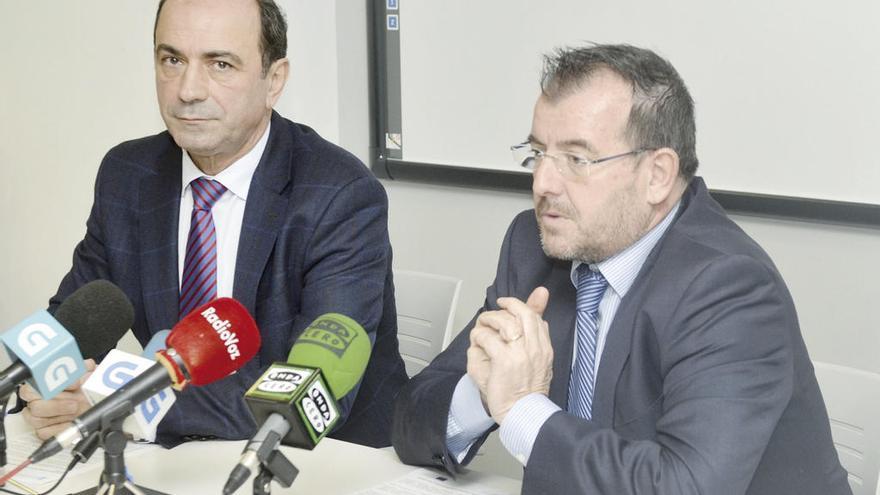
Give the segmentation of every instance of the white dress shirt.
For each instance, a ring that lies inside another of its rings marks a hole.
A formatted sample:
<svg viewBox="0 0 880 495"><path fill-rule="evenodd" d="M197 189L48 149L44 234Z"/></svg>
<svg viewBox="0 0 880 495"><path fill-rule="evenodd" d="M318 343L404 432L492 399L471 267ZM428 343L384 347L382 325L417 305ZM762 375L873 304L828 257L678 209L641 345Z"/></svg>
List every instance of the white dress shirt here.
<svg viewBox="0 0 880 495"><path fill-rule="evenodd" d="M207 176L195 165L187 152L182 152L182 190L179 215L178 242L178 281L182 281L186 248L189 232L193 207L193 199L190 183L201 176L218 181L227 189L212 207L212 215L215 227L217 242L217 297L231 297L233 292L234 275L244 212L251 181L267 144L270 126L267 126L265 132L253 148L238 160L215 176Z"/></svg>

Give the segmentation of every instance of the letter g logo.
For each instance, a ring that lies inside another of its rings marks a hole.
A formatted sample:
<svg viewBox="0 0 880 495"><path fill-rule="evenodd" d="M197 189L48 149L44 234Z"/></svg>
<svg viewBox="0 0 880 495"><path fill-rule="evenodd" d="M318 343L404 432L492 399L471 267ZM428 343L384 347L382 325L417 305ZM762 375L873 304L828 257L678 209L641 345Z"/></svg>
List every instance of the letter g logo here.
<svg viewBox="0 0 880 495"><path fill-rule="evenodd" d="M103 384L108 387L115 390L121 387L134 378L135 374L131 373L138 367L133 363L120 361L113 364L107 368L102 378Z"/></svg>
<svg viewBox="0 0 880 495"><path fill-rule="evenodd" d="M77 369L77 365L73 358L68 356L64 356L51 363L47 369L44 378L48 389L53 391L64 384Z"/></svg>
<svg viewBox="0 0 880 495"><path fill-rule="evenodd" d="M22 330L17 339L17 342L22 351L31 357L43 350L47 348L51 340L59 336L49 325L42 323L35 323Z"/></svg>
<svg viewBox="0 0 880 495"><path fill-rule="evenodd" d="M142 414L148 423L152 423L156 416L161 412L162 404L168 396L164 389L152 397L140 404L140 409Z"/></svg>

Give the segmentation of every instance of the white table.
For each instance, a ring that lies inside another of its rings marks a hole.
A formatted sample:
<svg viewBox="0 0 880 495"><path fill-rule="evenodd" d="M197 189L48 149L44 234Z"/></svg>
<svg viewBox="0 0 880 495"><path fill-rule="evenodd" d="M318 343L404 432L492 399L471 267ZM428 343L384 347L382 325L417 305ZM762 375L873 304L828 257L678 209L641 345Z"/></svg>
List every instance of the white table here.
<svg viewBox="0 0 880 495"><path fill-rule="evenodd" d="M309 494L334 495L350 494L406 475L416 468L401 463L392 449L377 449L327 438L311 451L282 447L283 453L300 471L291 488L284 489L273 482L272 494ZM150 446L147 450L126 455L126 464L136 483L142 486L174 495L220 494L230 471L238 461L245 441L210 441L185 443L171 450ZM464 488L475 484L491 488L500 493L519 494L521 481L491 474L472 471L456 480L455 485ZM80 473L72 473L53 494L66 494L95 486L100 470L93 469ZM12 415L6 418L7 434L12 435L30 434L19 415ZM236 494L252 494L252 477ZM104 457L100 449L94 456Z"/></svg>

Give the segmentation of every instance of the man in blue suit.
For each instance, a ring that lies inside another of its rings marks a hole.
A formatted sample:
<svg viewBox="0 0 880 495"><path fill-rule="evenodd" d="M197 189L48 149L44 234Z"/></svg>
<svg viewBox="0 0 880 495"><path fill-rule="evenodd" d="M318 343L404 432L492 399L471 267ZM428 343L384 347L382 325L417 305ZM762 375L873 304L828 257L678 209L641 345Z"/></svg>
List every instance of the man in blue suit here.
<svg viewBox="0 0 880 495"><path fill-rule="evenodd" d="M533 171L533 209L515 217L502 244L496 276L477 315L453 343L402 389L397 399L391 440L402 461L457 472L471 460L491 430L496 428L507 451L524 466L523 494L844 495L852 493L832 442L828 417L799 327L793 301L771 258L728 217L698 176L693 100L673 65L649 50L625 45L599 45L559 50L547 59L528 141L517 146L520 164Z"/></svg>
<svg viewBox="0 0 880 495"><path fill-rule="evenodd" d="M55 306L88 280L107 279L121 287L137 309L133 332L143 345L157 332L171 327L199 302L220 296L233 296L253 314L262 334L262 346L257 356L236 374L208 386L186 388L160 425L157 439L167 446L192 438L247 438L256 428L241 397L270 362L283 361L296 338L317 316L331 311L345 314L364 326L374 344L370 360L359 388L342 402L348 420L332 436L368 445L388 445L392 401L407 377L398 350L389 240L387 230L387 199L382 187L357 158L321 138L312 129L286 120L272 110L287 80L286 21L272 0L161 0L154 32L157 95L167 132L121 144L108 152L100 167L85 237L75 250L72 267L50 303ZM29 403L24 416L42 438L49 437L89 406L76 387L50 401L43 401L26 386L21 397Z"/></svg>

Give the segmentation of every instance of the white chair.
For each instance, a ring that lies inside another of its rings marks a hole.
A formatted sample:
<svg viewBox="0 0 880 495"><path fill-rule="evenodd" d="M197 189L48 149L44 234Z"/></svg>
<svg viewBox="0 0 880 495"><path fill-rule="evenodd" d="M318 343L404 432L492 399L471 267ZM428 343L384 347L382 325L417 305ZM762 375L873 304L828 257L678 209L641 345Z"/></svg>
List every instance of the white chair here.
<svg viewBox="0 0 880 495"><path fill-rule="evenodd" d="M816 374L829 414L833 439L842 465L849 472L849 482L854 495L880 495L880 374L872 373L833 364L814 362Z"/></svg>
<svg viewBox="0 0 880 495"><path fill-rule="evenodd" d="M462 281L451 277L412 271L394 270L395 295L398 320L398 330L399 348L409 376L413 376L429 364L431 360L451 342L453 321Z"/></svg>

